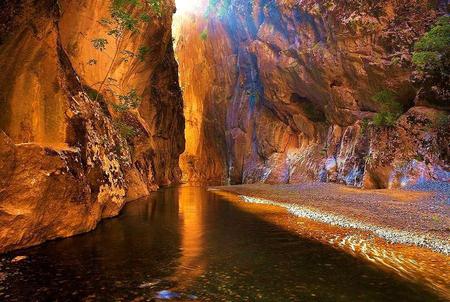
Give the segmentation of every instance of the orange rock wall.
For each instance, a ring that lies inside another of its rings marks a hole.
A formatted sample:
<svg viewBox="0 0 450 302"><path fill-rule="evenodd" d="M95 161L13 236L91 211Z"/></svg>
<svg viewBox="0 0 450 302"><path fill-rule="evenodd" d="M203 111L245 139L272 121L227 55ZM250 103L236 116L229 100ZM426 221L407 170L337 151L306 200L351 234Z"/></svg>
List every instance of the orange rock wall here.
<svg viewBox="0 0 450 302"><path fill-rule="evenodd" d="M180 82L184 91L188 151L184 155L183 171L192 179L211 179L203 175L215 175L214 179L222 179L231 183L329 181L369 187L390 187L416 183L419 179L449 180L448 141L448 124L436 126L437 116L448 116L449 103L431 104L431 96L419 94L424 90L414 84L411 57L414 42L424 34L441 12L427 1L406 2L394 0L372 1L319 1L315 0L245 1L234 0L224 10L220 7L228 1L219 1L207 17L202 11L183 19L179 28L176 53L180 66ZM370 120L382 107L371 97L381 90L394 90L405 112L395 127L363 126L363 119ZM225 168L217 169L209 161L226 163ZM203 42L200 35L204 31L209 34ZM203 121L208 121L208 127L201 127ZM203 144L197 144L199 137Z"/></svg>
<svg viewBox="0 0 450 302"><path fill-rule="evenodd" d="M182 176L177 161L184 148L184 124L182 98L178 83L178 73L173 51L171 27L174 1L162 1L162 12L160 16L152 14L148 23L139 26L139 34L126 34L120 49L136 49L142 46L148 47L149 53L141 60L134 57L128 60L118 60L111 65L111 58L117 47L98 20L109 16L110 1L53 1L8 1L1 3L2 19L0 29L0 65L4 71L0 75L0 252L37 244L49 239L68 236L93 229L101 218L117 215L126 201L144 196L161 185L179 182ZM142 99L138 107L121 113L113 106L120 102L118 95L125 94L133 88ZM111 66L110 83L98 99L92 92L96 90ZM109 40L105 51L94 50L91 40L104 36ZM126 123L133 135L126 136L120 126Z"/></svg>
<svg viewBox="0 0 450 302"><path fill-rule="evenodd" d="M177 59L179 66L180 84L183 92L184 104L186 148L180 159L180 165L183 172L183 181L194 183L222 183L226 181L227 168L226 155L226 139L225 134L226 114L228 99L233 93L233 84L236 80L236 58L231 50L231 41L223 25L219 22L205 18L198 13L183 13L175 15L174 30ZM202 39L200 35L205 30L207 39ZM219 73L218 68L223 68Z"/></svg>

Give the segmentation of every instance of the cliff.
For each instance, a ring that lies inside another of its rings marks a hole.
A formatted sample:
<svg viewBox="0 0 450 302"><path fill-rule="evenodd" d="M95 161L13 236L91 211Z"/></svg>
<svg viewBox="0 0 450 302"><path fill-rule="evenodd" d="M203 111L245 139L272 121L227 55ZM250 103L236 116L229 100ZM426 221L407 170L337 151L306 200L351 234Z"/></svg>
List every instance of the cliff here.
<svg viewBox="0 0 450 302"><path fill-rule="evenodd" d="M172 39L172 15L175 11L174 0L82 0L5 0L0 5L0 190L0 252L34 245L49 239L69 236L93 229L100 219L117 215L126 201L144 196L161 186L183 181L198 183L297 183L311 181L334 182L365 188L388 188L409 186L430 181L450 181L449 147L450 119L449 115L450 19L446 14L447 1L276 0L232 0L180 2L184 11L177 15Z"/></svg>
<svg viewBox="0 0 450 302"><path fill-rule="evenodd" d="M313 180L335 182L369 188L386 188L410 185L429 180L449 181L449 120L448 61L449 45L435 57L443 58L442 74L434 74L418 71L418 62L413 62L417 43L436 23L439 16L445 14L446 4L441 2L419 1L409 2L392 0L372 1L261 0L257 1L215 1L203 2L203 10L182 18L178 27L176 53L180 67L180 79L187 111L186 133L201 139L202 144L188 141L182 164L185 177L192 180L203 179L228 181L232 183L293 183ZM442 19L445 24L448 32L448 19Z"/></svg>
<svg viewBox="0 0 450 302"><path fill-rule="evenodd" d="M0 4L1 17L0 36L0 136L0 252L37 244L49 239L73 235L93 229L100 219L117 215L125 202L146 195L160 185L179 182L181 175L177 159L184 149L184 124L182 98L178 83L178 72L172 46L172 15L175 9L173 0L142 2L146 5L133 7L131 1L73 1L69 0L21 1L8 0Z"/></svg>

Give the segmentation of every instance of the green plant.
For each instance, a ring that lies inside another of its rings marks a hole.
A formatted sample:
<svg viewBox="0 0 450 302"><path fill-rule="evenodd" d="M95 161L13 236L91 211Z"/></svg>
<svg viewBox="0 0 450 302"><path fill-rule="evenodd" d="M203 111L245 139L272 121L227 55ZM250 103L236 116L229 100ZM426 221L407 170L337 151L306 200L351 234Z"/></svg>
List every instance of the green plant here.
<svg viewBox="0 0 450 302"><path fill-rule="evenodd" d="M365 134L366 136L369 126L369 119L367 118L363 118L361 122L360 134L364 136Z"/></svg>
<svg viewBox="0 0 450 302"><path fill-rule="evenodd" d="M88 97L93 100L93 99L97 99L99 102L103 102L104 101L104 97L95 90L86 85L87 86L83 86L83 88Z"/></svg>
<svg viewBox="0 0 450 302"><path fill-rule="evenodd" d="M399 115L391 113L392 112L380 112L374 115L373 121L374 125L381 127L386 126L386 127L390 127L394 126L399 116Z"/></svg>
<svg viewBox="0 0 450 302"><path fill-rule="evenodd" d="M420 154L416 154L418 155L414 156L414 159L419 162L423 162L424 160L424 156Z"/></svg>
<svg viewBox="0 0 450 302"><path fill-rule="evenodd" d="M100 37L96 38L91 41L94 48L103 52L110 44L110 40L114 40L114 52L110 59L109 66L102 80L99 84L94 100L97 101L100 94L107 88L114 93L114 89L108 85L111 82L118 82L111 77L111 73L117 61L127 62L132 58L136 58L140 61L144 61L146 56L150 50L147 46L140 46L137 50L137 52L130 50L124 48L124 41L127 34L133 35L139 33L141 24L151 21L148 12L152 12L157 15L161 15L162 4L162 0L113 0L109 9L110 15L106 18L102 18L98 21L105 29L108 37ZM126 108L131 107L124 103L124 98L129 97L129 94L118 98L123 102L116 108L120 110ZM94 59L90 59L88 65L94 65L98 62ZM140 9L140 13L132 13L134 8ZM135 93L134 89L130 90Z"/></svg>
<svg viewBox="0 0 450 302"><path fill-rule="evenodd" d="M153 11L153 12L159 16L162 16L163 11L162 8L162 0L145 0L145 1L150 7Z"/></svg>
<svg viewBox="0 0 450 302"><path fill-rule="evenodd" d="M438 223L442 223L442 220L439 215L434 214L431 218L433 222Z"/></svg>
<svg viewBox="0 0 450 302"><path fill-rule="evenodd" d="M376 93L373 97L372 95L372 100L379 104L381 107L381 111L376 114L373 119L374 125L379 126L385 126L392 127L403 112L403 108L402 104L397 101L397 97L395 93L389 90L384 89Z"/></svg>
<svg viewBox="0 0 450 302"><path fill-rule="evenodd" d="M391 59L391 64L394 65L399 65L401 63L401 59L399 57L395 57Z"/></svg>
<svg viewBox="0 0 450 302"><path fill-rule="evenodd" d="M420 71L437 72L446 72L444 67L445 63L445 57L450 51L450 16L444 16L439 18L432 28L420 39L415 43L412 60L415 65Z"/></svg>
<svg viewBox="0 0 450 302"><path fill-rule="evenodd" d="M205 29L200 33L200 39L204 41L207 40L208 36L208 31L209 30Z"/></svg>
<svg viewBox="0 0 450 302"><path fill-rule="evenodd" d="M106 44L107 46L108 42L106 39L102 38L96 38L91 41L95 49L102 51L104 51L106 48Z"/></svg>
<svg viewBox="0 0 450 302"><path fill-rule="evenodd" d="M120 102L119 104L114 104L113 107L116 111L120 112L124 112L129 110L130 109L134 109L138 108L141 102L142 97L138 95L135 89L132 89L128 94L124 95L118 95L118 98Z"/></svg>
<svg viewBox="0 0 450 302"><path fill-rule="evenodd" d="M133 127L127 124L122 121L116 121L114 124L117 130L124 139L127 140L137 135L137 130Z"/></svg>
<svg viewBox="0 0 450 302"><path fill-rule="evenodd" d="M444 127L450 123L450 115L445 113L440 113L436 119L435 124L437 128L441 128Z"/></svg>
<svg viewBox="0 0 450 302"><path fill-rule="evenodd" d="M139 47L137 56L140 61L143 62L144 62L146 55L150 52L150 48L146 46L143 46Z"/></svg>
<svg viewBox="0 0 450 302"><path fill-rule="evenodd" d="M365 155L363 158L364 161L367 166L369 166L373 163L374 159L372 155L373 154L368 153L370 154Z"/></svg>

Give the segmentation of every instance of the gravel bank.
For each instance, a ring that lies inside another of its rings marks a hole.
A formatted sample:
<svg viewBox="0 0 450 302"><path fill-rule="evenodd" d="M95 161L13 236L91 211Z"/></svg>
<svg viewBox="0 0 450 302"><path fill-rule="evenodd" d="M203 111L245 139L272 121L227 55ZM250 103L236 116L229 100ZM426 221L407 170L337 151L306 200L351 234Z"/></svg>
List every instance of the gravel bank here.
<svg viewBox="0 0 450 302"><path fill-rule="evenodd" d="M269 185L263 184L217 187L214 188L237 194L246 202L266 204L285 208L294 215L341 227L358 229L370 232L390 242L414 245L428 248L446 255L450 255L450 209L448 184L434 185L430 188L411 188L411 190L364 190L333 184L313 183L315 184L285 185Z"/></svg>

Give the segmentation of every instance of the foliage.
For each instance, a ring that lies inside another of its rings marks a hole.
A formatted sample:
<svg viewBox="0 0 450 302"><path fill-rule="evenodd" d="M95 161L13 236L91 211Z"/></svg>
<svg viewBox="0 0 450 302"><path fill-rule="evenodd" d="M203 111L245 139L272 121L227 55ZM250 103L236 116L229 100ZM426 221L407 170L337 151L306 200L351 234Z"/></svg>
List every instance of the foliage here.
<svg viewBox="0 0 450 302"><path fill-rule="evenodd" d="M200 39L204 41L207 40L208 36L208 30L205 28L200 34Z"/></svg>
<svg viewBox="0 0 450 302"><path fill-rule="evenodd" d="M123 138L127 140L137 135L137 130L133 127L129 125L128 125L122 121L117 121L114 123L117 130Z"/></svg>
<svg viewBox="0 0 450 302"><path fill-rule="evenodd" d="M363 118L361 122L360 134L362 135L366 135L369 127L369 119L367 118Z"/></svg>
<svg viewBox="0 0 450 302"><path fill-rule="evenodd" d="M403 108L401 104L396 100L397 97L394 92L384 89L375 94L371 99L380 104L381 104L383 109L395 112L401 112Z"/></svg>
<svg viewBox="0 0 450 302"><path fill-rule="evenodd" d="M382 127L383 126L391 127L394 126L399 116L400 115L390 112L380 112L374 115L373 121L374 125Z"/></svg>
<svg viewBox="0 0 450 302"><path fill-rule="evenodd" d="M144 62L145 58L150 51L150 48L146 46L142 46L138 48L137 59L138 57L139 61Z"/></svg>
<svg viewBox="0 0 450 302"><path fill-rule="evenodd" d="M163 11L162 10L162 0L147 0L144 2L146 2L153 11L153 12L159 16L161 16Z"/></svg>
<svg viewBox="0 0 450 302"><path fill-rule="evenodd" d="M94 48L98 50L103 51L106 49L106 44L107 46L108 42L106 39L102 38L96 38L91 41L93 45Z"/></svg>
<svg viewBox="0 0 450 302"><path fill-rule="evenodd" d="M428 33L427 33L418 41L416 43L414 47L416 51L442 51L449 47L450 41L450 16L444 16L438 19L438 20Z"/></svg>
<svg viewBox="0 0 450 302"><path fill-rule="evenodd" d="M141 102L142 97L138 95L135 89L132 89L128 94L124 95L118 95L118 98L120 102L119 104L114 104L113 107L117 112L124 112L129 110L138 108Z"/></svg>
<svg viewBox="0 0 450 302"><path fill-rule="evenodd" d="M150 12L157 16L161 16L162 10L162 0L113 0L109 10L110 16L102 18L98 21L104 28L109 38L105 37L100 37L92 40L92 44L94 48L100 51L105 51L112 40L114 41L114 53L111 59L108 70L100 84L95 100L98 101L98 96L104 89L108 89L114 93L119 98L120 104L112 105L117 112L122 112L138 106L141 98L137 93L135 89L131 89L128 94L122 95L115 93L111 83L118 83L110 75L117 61L128 63L133 58L143 62L150 51L148 46L142 45L136 50L125 49L123 44L124 38L127 34L134 35L139 33L143 23L147 23L151 21ZM88 65L95 65L98 60L90 59Z"/></svg>
<svg viewBox="0 0 450 302"><path fill-rule="evenodd" d="M446 125L450 124L450 115L445 113L440 113L436 119L435 124L437 128L441 128L446 126Z"/></svg>
<svg viewBox="0 0 450 302"><path fill-rule="evenodd" d="M419 40L418 40L414 46L413 58L413 62L420 71L435 72L447 72L444 67L445 53L450 53L450 16L440 17L433 27Z"/></svg>
<svg viewBox="0 0 450 302"><path fill-rule="evenodd" d="M403 112L403 108L402 104L398 102L395 93L389 90L384 89L375 94L371 99L381 105L381 111L376 114L373 119L373 123L377 126L393 126L402 113Z"/></svg>
<svg viewBox="0 0 450 302"><path fill-rule="evenodd" d="M83 88L86 94L91 100L95 100L96 99L103 103L104 99L103 95L99 94L96 90L93 89L88 86L83 86Z"/></svg>
<svg viewBox="0 0 450 302"><path fill-rule="evenodd" d="M432 70L439 69L440 61L440 54L436 52L428 51L423 51L419 52L415 52L413 55L413 62L419 70L424 71L428 69L428 70Z"/></svg>

